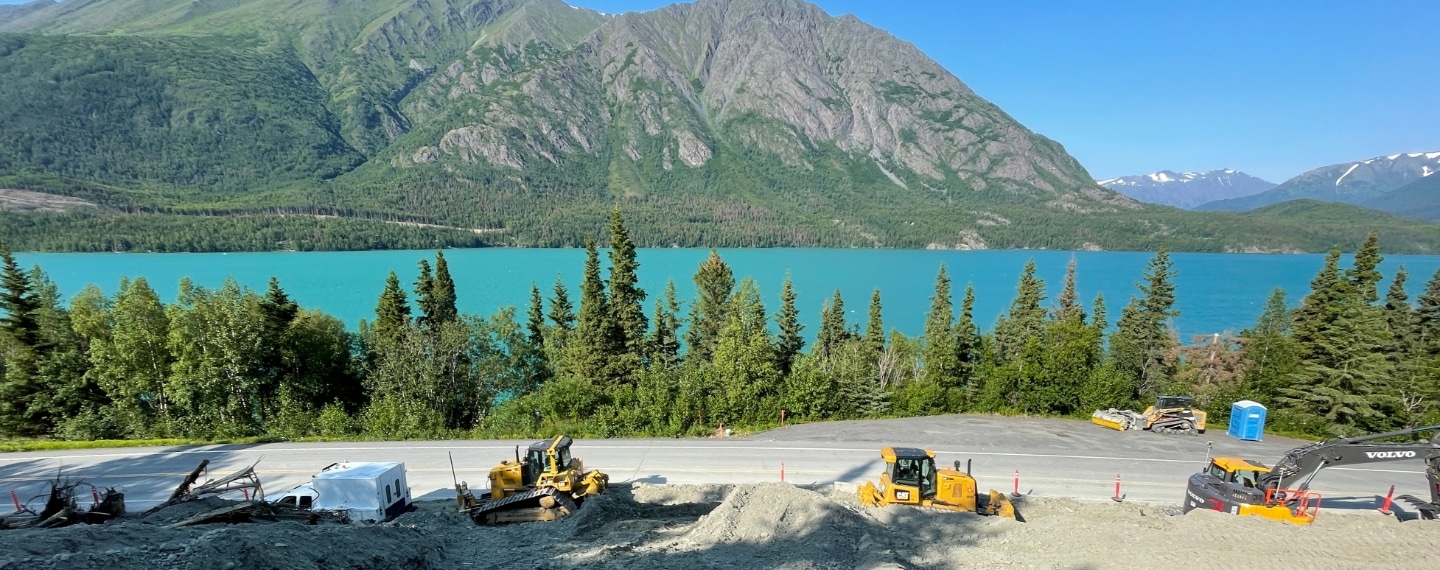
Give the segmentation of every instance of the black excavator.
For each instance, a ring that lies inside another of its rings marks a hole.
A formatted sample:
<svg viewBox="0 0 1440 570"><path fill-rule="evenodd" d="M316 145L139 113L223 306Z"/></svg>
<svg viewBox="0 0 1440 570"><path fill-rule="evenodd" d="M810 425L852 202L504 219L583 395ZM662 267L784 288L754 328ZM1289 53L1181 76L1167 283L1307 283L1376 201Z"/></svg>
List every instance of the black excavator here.
<svg viewBox="0 0 1440 570"><path fill-rule="evenodd" d="M1205 509L1240 515L1256 516L1299 524L1312 523L1321 498L1307 490L1315 475L1325 467L1342 466L1382 462L1419 460L1425 463L1430 496L1428 501L1412 495L1400 495L1396 501L1416 510L1420 518L1431 520L1440 519L1440 425L1435 425L1369 435L1325 441L1298 447L1289 451L1272 467L1241 458L1215 456L1204 470L1191 476L1188 483L1183 510Z"/></svg>

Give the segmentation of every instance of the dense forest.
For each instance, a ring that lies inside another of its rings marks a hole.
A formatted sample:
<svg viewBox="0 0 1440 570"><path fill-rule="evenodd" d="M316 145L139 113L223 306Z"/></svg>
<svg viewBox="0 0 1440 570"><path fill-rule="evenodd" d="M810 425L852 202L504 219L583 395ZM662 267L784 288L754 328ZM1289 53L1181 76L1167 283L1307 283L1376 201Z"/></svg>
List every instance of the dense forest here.
<svg viewBox="0 0 1440 570"><path fill-rule="evenodd" d="M639 289L635 243L617 208L610 215L606 257L591 238L579 291L534 284L528 308L505 308L488 317L457 313L456 288L442 251L420 263L409 287L392 271L371 319L351 333L337 318L295 305L274 278L262 293L228 282L213 290L182 281L177 301L164 304L143 277L124 281L112 297L92 285L66 301L40 267L23 270L6 251L0 271L0 327L4 372L0 388L0 432L7 436L86 439L171 437L392 438L535 436L564 432L587 436L682 436L708 433L721 424L746 429L793 421L909 416L956 412L1083 416L1098 408L1142 406L1161 393L1190 394L1221 423L1231 402L1245 397L1270 405L1273 429L1317 436L1344 435L1440 421L1440 273L1414 304L1405 296L1403 267L1382 296L1378 236L1371 234L1347 269L1332 250L1307 296L1292 309L1278 288L1253 326L1237 335L1210 335L1183 342L1174 334L1175 272L1164 247L1155 254L1131 298L1123 300L1113 327L1105 299L1082 300L1072 260L1060 296L1050 300L1032 262L1025 267L1008 310L989 328L973 321L974 290L954 284L940 265L923 335L911 338L884 328L881 290L873 290L866 323L847 323L841 297L805 302L821 310L819 329L808 342L799 318L801 303L786 280L773 310L753 279L738 279L715 251L695 271L696 298L682 303L671 284L658 293Z"/></svg>

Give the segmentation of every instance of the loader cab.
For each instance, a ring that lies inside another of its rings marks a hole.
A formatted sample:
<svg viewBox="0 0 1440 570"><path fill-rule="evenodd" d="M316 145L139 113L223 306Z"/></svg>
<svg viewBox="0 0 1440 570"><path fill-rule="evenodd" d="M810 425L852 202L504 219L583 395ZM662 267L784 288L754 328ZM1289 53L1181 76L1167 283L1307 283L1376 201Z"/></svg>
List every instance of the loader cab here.
<svg viewBox="0 0 1440 570"><path fill-rule="evenodd" d="M886 474L891 485L898 488L893 490L895 502L916 503L922 500L933 499L936 494L937 473L931 452L916 448L884 448L881 456L886 462ZM918 496L909 496L913 492L918 492Z"/></svg>
<svg viewBox="0 0 1440 570"><path fill-rule="evenodd" d="M1158 396L1154 409L1161 410L1183 408L1189 408L1193 406L1193 398L1184 396Z"/></svg>
<svg viewBox="0 0 1440 570"><path fill-rule="evenodd" d="M1227 457L1218 457L1213 459L1206 469L1205 473L1225 483L1251 489L1258 489L1260 485L1260 480L1263 475L1268 473L1272 470L1262 464L1243 459Z"/></svg>

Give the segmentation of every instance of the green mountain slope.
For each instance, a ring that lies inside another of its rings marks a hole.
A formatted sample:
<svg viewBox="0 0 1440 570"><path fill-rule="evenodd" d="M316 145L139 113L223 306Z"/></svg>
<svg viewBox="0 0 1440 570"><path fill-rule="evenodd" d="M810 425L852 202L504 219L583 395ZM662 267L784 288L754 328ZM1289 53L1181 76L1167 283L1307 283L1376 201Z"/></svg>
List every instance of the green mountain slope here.
<svg viewBox="0 0 1440 570"><path fill-rule="evenodd" d="M1366 218L1315 229L1269 216L1206 215L1140 204L1101 187L1059 144L1025 128L911 45L851 17L833 17L800 0L708 0L610 17L552 0L68 0L0 22L8 50L0 59L21 80L0 86L0 148L0 186L82 198L103 209L87 216L49 215L45 229L103 238L85 227L108 215L139 212L176 217L161 224L178 242L187 217L318 216L477 229L470 237L507 245L573 246L602 230L609 206L622 203L643 245L1148 249L1167 242L1172 248L1211 251L1318 250L1360 238L1374 221ZM12 232L13 238L47 247L75 247ZM1417 229L1412 251L1440 248Z"/></svg>
<svg viewBox="0 0 1440 570"><path fill-rule="evenodd" d="M364 158L340 138L337 123L325 106L325 95L305 66L286 50L207 39L175 38L22 36L2 34L0 42L0 133L0 172L40 172L116 184L154 185L228 192L332 178L360 164Z"/></svg>
<svg viewBox="0 0 1440 570"><path fill-rule="evenodd" d="M1385 194L1364 204L1367 207L1392 213L1397 215L1431 221L1440 221L1440 176L1430 175Z"/></svg>

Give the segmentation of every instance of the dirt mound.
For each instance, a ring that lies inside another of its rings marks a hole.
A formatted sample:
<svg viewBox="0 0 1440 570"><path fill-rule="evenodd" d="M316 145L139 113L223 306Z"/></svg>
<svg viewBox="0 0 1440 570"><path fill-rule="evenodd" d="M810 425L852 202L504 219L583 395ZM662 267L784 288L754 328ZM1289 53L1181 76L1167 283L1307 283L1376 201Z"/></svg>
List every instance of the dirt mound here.
<svg viewBox="0 0 1440 570"><path fill-rule="evenodd" d="M401 525L309 525L293 522L266 524L214 525L175 529L157 525L157 521L186 518L206 506L197 501L173 513L162 511L145 520L129 520L105 525L77 526L55 529L25 529L0 532L0 568L139 570L211 570L261 568L280 570L331 569L378 570L396 568L437 568L444 555L443 545L425 529Z"/></svg>

